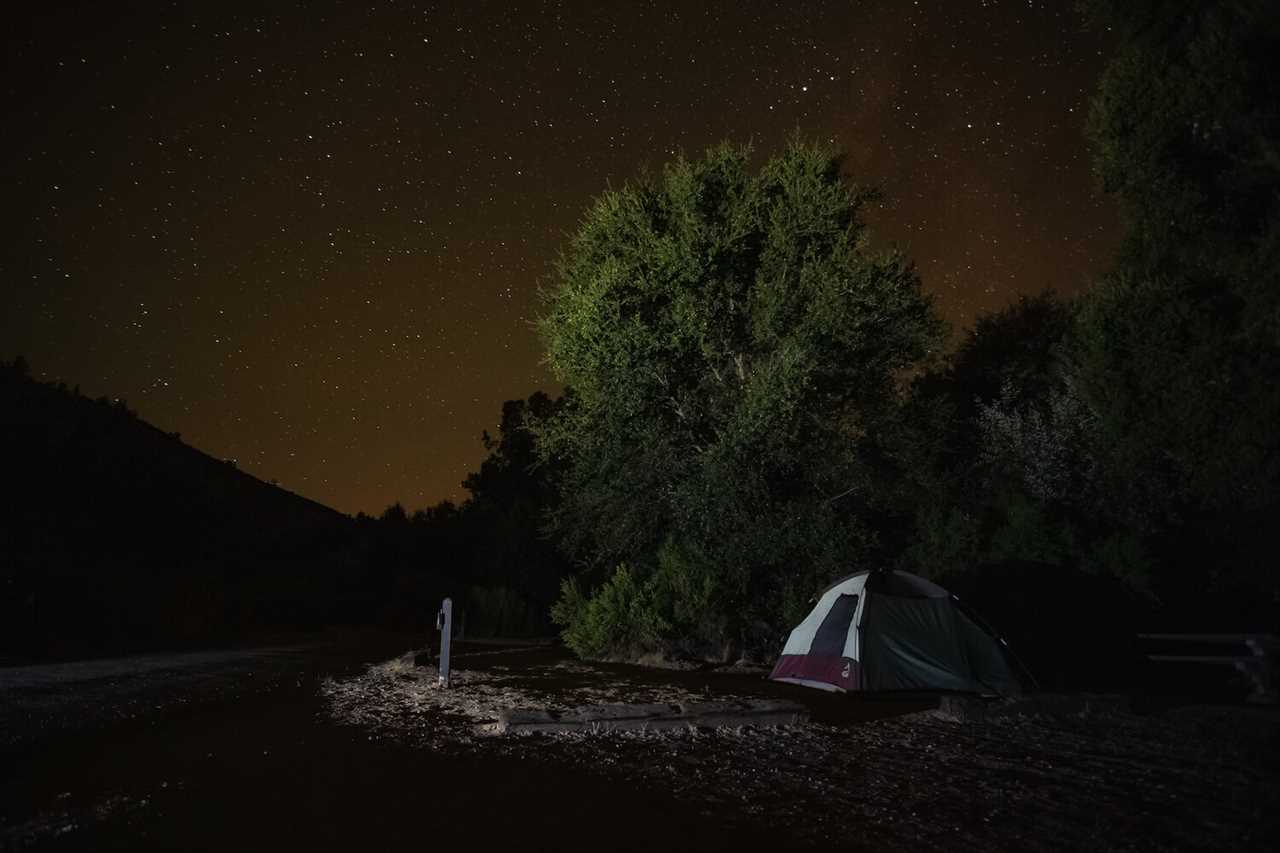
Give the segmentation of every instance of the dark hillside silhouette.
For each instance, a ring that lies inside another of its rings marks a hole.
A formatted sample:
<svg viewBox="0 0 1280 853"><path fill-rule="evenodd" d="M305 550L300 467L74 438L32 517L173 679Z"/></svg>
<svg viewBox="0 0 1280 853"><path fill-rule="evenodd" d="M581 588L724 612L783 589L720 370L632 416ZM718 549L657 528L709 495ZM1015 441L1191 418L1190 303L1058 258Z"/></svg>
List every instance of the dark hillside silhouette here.
<svg viewBox="0 0 1280 853"><path fill-rule="evenodd" d="M353 518L240 471L231 461L216 459L141 420L124 400L91 399L61 384L35 382L24 358L0 364L0 470L6 472L0 506L0 661L83 656L247 639L266 631L361 625L428 631L442 596L454 596L462 625L479 634L544 635L550 632L549 608L568 566L541 534L542 513L553 501L549 466L537 465L526 417L552 411L557 403L541 393L505 404L497 438L482 438L490 456L463 483L472 495L460 508L448 502L410 514L397 502L376 518L361 513Z"/></svg>
<svg viewBox="0 0 1280 853"><path fill-rule="evenodd" d="M215 459L139 419L124 401L92 400L64 386L31 380L24 359L0 366L0 467L5 473L0 508L0 656L17 657L104 652L208 640L268 627L309 626L364 617L351 609L364 571L352 548L353 524L346 515L239 471L232 462Z"/></svg>

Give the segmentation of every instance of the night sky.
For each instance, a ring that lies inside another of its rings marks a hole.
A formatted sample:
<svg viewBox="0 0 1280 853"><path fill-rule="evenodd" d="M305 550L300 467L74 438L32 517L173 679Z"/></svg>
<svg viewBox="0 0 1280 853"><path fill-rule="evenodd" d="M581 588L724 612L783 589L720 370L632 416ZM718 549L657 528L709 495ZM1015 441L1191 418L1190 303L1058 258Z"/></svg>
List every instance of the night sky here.
<svg viewBox="0 0 1280 853"><path fill-rule="evenodd" d="M483 458L480 430L495 428L503 401L557 388L543 367L532 322L536 291L593 195L683 151L694 156L718 140L753 141L762 156L778 148L794 128L847 150L850 175L883 186L887 202L872 215L878 242L904 247L956 330L1025 292L1076 292L1105 266L1118 229L1112 205L1095 192L1081 126L1106 51L1100 37L1084 30L1069 2L738 2L424 3L369 2L113 4L23 4L25 19L9 14L3 97L3 249L0 255L0 358L24 353L38 377L125 399L144 419L259 477L344 511L376 513L397 499L411 509L465 496L459 482Z"/></svg>

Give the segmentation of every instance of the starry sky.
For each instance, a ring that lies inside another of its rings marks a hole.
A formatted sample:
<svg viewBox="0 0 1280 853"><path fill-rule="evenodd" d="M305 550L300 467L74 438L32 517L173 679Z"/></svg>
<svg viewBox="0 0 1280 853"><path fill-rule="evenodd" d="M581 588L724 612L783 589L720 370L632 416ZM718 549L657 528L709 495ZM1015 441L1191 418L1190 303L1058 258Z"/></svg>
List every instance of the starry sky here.
<svg viewBox="0 0 1280 853"><path fill-rule="evenodd" d="M9 15L4 82L0 356L26 355L37 378L79 384L86 395L121 397L146 420L261 478L344 511L377 513L397 499L411 509L466 496L459 482L483 459L480 432L495 427L503 401L557 388L545 369L532 323L537 288L550 284L550 265L595 194L683 151L693 156L720 140L751 141L764 156L796 130L847 150L850 176L882 186L886 201L870 215L877 242L904 248L955 330L1026 292L1078 292L1105 265L1118 231L1114 206L1095 191L1083 129L1087 103L1107 54L1103 37L1084 29L1069 0L909 0L841 2L388 2L60 4L54 0Z"/></svg>

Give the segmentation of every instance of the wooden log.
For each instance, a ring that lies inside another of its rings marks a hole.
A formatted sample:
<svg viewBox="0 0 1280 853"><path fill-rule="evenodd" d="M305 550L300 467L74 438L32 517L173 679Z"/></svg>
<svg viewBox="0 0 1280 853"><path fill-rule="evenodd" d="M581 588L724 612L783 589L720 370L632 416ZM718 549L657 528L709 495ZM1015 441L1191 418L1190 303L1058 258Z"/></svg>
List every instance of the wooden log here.
<svg viewBox="0 0 1280 853"><path fill-rule="evenodd" d="M499 712L498 731L504 732L513 727L525 727L556 723L556 718L544 710L503 709Z"/></svg>
<svg viewBox="0 0 1280 853"><path fill-rule="evenodd" d="M679 713L679 707L667 704L618 704L612 705L588 706L576 709L561 716L562 721L589 723L602 723L617 720L647 719L668 716Z"/></svg>
<svg viewBox="0 0 1280 853"><path fill-rule="evenodd" d="M690 702L677 705L655 704L625 704L583 707L559 714L538 709L501 709L495 730L499 733L524 732L563 732L576 731L603 732L615 730L664 730L692 727L704 728L754 726L796 725L807 721L808 711L798 703L773 700L741 702Z"/></svg>

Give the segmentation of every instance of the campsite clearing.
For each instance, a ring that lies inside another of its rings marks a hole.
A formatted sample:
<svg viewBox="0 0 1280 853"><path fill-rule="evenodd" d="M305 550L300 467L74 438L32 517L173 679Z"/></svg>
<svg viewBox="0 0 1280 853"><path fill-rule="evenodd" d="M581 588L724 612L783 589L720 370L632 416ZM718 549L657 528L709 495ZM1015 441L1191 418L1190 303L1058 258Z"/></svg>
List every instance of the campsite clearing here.
<svg viewBox="0 0 1280 853"><path fill-rule="evenodd" d="M300 650L268 657L270 672L208 663L206 690L190 666L172 691L153 669L144 684L52 685L0 694L8 736L0 750L0 847L19 849L389 849L422 841L481 849L517 841L561 850L644 849L1060 850L1265 849L1280 830L1280 718L1269 708L1186 706L1137 716L1119 696L1053 696L994 706L979 714L941 713L935 701L837 695L766 681L761 673L677 672L576 662L557 649L457 647L451 690L435 690L432 670L414 665L409 639L359 647ZM594 703L766 702L779 699L803 703L813 721L797 726L494 735L477 730L507 706L562 711ZM107 708L113 691L123 691L129 714L99 714L75 728L77 694Z"/></svg>
<svg viewBox="0 0 1280 853"><path fill-rule="evenodd" d="M1110 695L1037 695L990 704L977 699L939 702L937 695L860 696L819 691L768 681L760 673L652 670L617 664L586 664L551 649L520 649L459 660L454 667L455 690L436 690L432 669L411 666L412 653L372 667L358 678L325 684L332 714L380 738L436 752L509 756L522 761L545 762L597 776L602 784L664 791L723 825L784 831L788 849L942 850L1217 850L1228 836L1233 850L1267 849L1280 828L1280 716L1273 708L1185 706L1142 715L1131 712L1127 698ZM489 723L506 707L542 707L555 714L597 702L678 703L695 697L741 702L783 699L804 704L812 722L787 727L563 732L494 737Z"/></svg>

